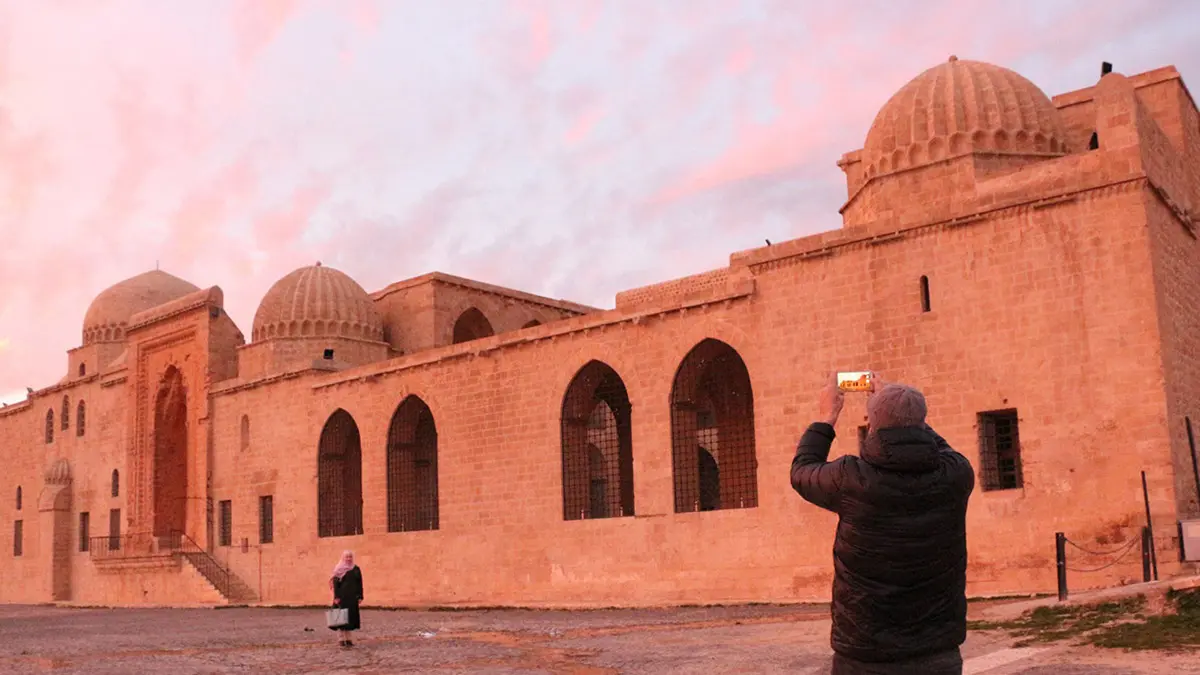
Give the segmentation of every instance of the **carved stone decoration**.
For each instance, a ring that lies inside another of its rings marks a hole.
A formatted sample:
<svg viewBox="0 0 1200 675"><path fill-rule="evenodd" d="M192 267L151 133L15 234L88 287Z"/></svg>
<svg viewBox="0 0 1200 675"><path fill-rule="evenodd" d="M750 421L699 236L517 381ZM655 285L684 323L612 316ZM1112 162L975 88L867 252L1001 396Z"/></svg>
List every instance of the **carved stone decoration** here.
<svg viewBox="0 0 1200 675"><path fill-rule="evenodd" d="M64 486L69 485L72 481L71 471L69 462L64 458L59 458L48 467L45 473L45 482L47 486Z"/></svg>

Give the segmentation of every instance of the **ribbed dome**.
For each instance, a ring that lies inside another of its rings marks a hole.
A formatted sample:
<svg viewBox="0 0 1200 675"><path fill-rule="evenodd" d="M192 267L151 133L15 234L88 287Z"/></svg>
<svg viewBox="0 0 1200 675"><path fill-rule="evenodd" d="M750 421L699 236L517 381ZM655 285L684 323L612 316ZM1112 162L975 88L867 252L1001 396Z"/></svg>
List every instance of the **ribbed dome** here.
<svg viewBox="0 0 1200 675"><path fill-rule="evenodd" d="M867 135L863 150L863 160L868 177L975 151L1021 154L1062 155L1067 151L1067 135L1060 113L1047 96L1033 83L1011 70L978 61L960 60L952 56L949 61L926 70L900 89L879 111Z"/></svg>
<svg viewBox="0 0 1200 675"><path fill-rule="evenodd" d="M255 315L252 330L252 340L257 341L271 337L328 336L345 337L383 341L382 321L366 291L344 272L318 264L297 269L276 282L265 295Z"/></svg>
<svg viewBox="0 0 1200 675"><path fill-rule="evenodd" d="M44 476L46 485L65 485L70 483L72 479L70 465L65 458L59 458L50 466L47 469Z"/></svg>
<svg viewBox="0 0 1200 675"><path fill-rule="evenodd" d="M83 330L83 344L123 340L129 319L136 314L201 290L191 283L159 270L155 270L135 276L112 286L99 294L92 302L85 315Z"/></svg>

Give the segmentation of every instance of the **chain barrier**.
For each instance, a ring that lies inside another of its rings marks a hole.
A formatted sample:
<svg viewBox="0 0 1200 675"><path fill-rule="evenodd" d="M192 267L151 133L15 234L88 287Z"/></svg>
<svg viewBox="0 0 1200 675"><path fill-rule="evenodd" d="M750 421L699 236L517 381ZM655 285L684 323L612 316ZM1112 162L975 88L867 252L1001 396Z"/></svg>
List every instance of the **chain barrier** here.
<svg viewBox="0 0 1200 675"><path fill-rule="evenodd" d="M1117 555L1117 557L1106 564L1099 567L1089 568L1078 568L1067 566L1067 570L1074 572L1084 573L1097 572L1111 567L1123 560L1139 541L1138 539L1132 539L1124 545L1116 549L1102 552L1092 551L1077 544L1068 538L1066 543L1086 554L1097 557L1102 557L1112 555Z"/></svg>
<svg viewBox="0 0 1200 675"><path fill-rule="evenodd" d="M1143 581L1149 581L1151 577L1152 536L1148 527L1142 527L1141 538L1134 538L1117 548L1101 551L1090 549L1070 540L1061 532L1056 532L1056 562L1058 581L1058 595L1060 602L1068 598L1067 580L1068 571L1078 573L1093 573L1108 569L1123 561L1140 542L1143 566ZM1113 557L1104 564L1093 567L1072 567L1067 564L1067 545L1081 552L1086 556L1094 558Z"/></svg>

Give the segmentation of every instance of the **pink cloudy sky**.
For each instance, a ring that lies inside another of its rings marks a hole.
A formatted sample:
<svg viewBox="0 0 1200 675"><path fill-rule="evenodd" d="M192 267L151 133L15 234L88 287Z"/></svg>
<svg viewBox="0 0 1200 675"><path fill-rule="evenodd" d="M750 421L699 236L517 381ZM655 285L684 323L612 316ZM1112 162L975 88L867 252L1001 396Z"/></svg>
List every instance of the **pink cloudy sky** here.
<svg viewBox="0 0 1200 675"><path fill-rule="evenodd" d="M1200 92L1200 53L1194 42L1200 2L922 0L850 3L750 0L0 0L0 400L20 400L26 387L43 388L66 374L65 350L78 345L84 310L102 288L159 265L200 286L221 285L229 311L247 335L258 301L275 279L317 259L352 275L369 291L433 269L608 308L616 291L723 266L730 252L838 227L845 186L835 160L860 145L877 109L909 79L953 54L1012 67L1052 94L1094 84L1103 59L1129 74L1174 63Z"/></svg>

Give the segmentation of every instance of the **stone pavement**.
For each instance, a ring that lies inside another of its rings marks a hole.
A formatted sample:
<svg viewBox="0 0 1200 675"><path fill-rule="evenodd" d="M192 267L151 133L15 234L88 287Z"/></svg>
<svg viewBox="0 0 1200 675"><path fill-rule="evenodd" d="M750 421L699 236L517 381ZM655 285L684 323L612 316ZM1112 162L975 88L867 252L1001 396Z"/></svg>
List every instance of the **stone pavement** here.
<svg viewBox="0 0 1200 675"><path fill-rule="evenodd" d="M0 673L54 672L59 674L196 673L441 673L601 675L606 674L825 673L829 667L829 623L825 607L764 606L646 610L561 611L521 610L428 611L363 610L363 630L355 634L356 648L339 650L335 636L325 628L322 609L85 609L0 605ZM1138 675L1144 673L1200 674L1200 654L1136 654L1064 647L1013 649L1004 635L975 632L963 648L967 675Z"/></svg>

